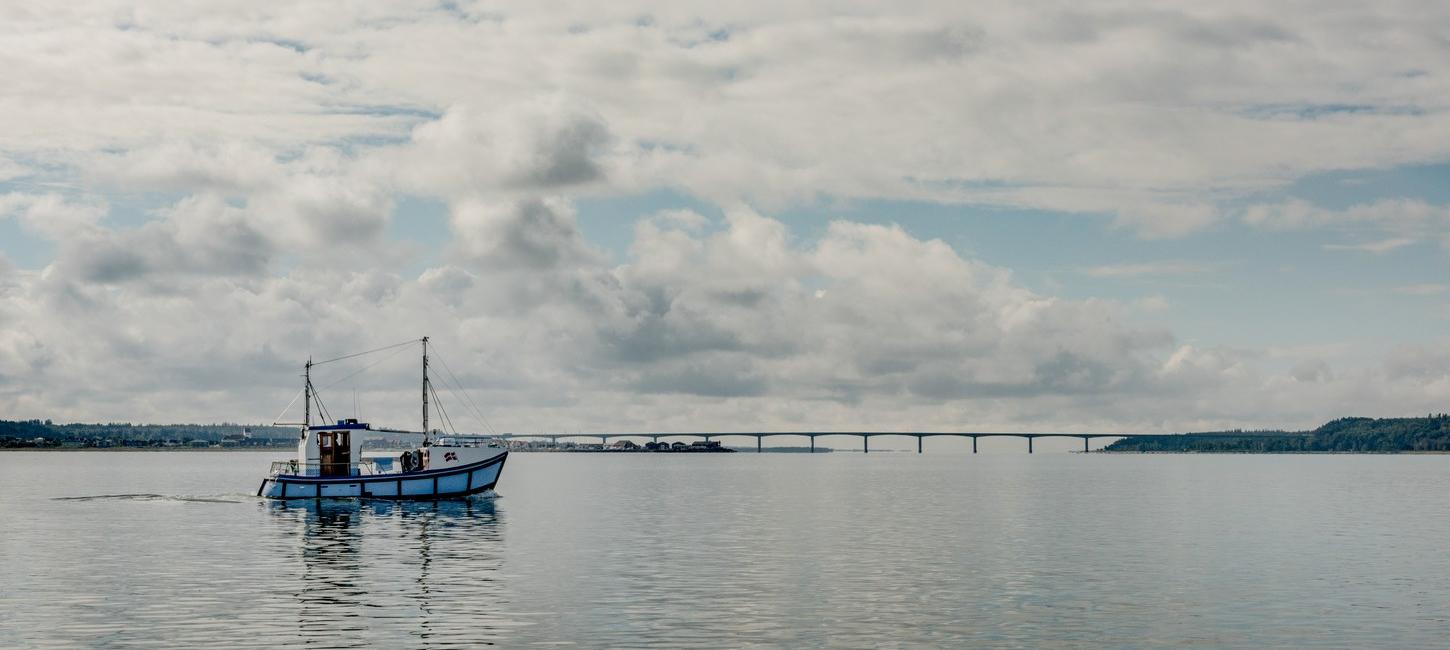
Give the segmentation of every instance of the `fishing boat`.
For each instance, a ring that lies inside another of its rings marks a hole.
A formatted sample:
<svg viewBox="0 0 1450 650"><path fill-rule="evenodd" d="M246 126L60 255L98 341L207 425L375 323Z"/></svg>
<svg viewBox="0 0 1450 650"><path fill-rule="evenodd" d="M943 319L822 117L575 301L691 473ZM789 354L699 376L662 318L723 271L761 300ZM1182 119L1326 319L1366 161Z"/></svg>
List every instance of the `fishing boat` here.
<svg viewBox="0 0 1450 650"><path fill-rule="evenodd" d="M258 489L257 496L275 499L365 498L405 500L429 500L465 497L495 488L509 452L486 437L454 435L444 438L440 430L430 429L429 398L438 401L429 377L428 336L418 340L316 363L309 359L304 368L303 419L300 423L278 423L301 426L296 458L272 463L271 470ZM327 412L311 382L313 367L416 343L422 343L422 431L374 427L353 417L315 425L311 420L314 402L320 412ZM421 444L414 448L400 451L361 451L362 437L369 432L422 435Z"/></svg>

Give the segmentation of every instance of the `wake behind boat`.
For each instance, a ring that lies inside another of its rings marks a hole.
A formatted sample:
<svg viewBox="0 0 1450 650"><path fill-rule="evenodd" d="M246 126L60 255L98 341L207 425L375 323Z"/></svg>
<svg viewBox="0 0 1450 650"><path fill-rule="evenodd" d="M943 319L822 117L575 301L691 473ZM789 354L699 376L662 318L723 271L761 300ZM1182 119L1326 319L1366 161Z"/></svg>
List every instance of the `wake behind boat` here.
<svg viewBox="0 0 1450 650"><path fill-rule="evenodd" d="M428 376L428 337L421 338L423 354L422 405L422 431L417 432L373 427L356 419L337 420L334 424L311 424L313 401L325 411L310 380L313 366L372 353L345 356L315 364L309 359L304 372L304 414L296 459L275 462L257 492L258 496L276 499L321 498L370 498L424 500L463 497L492 489L497 483L508 453L506 449L486 441L473 442L452 438L433 439L439 431L429 429L429 398L437 399ZM423 436L421 446L404 451L354 453L354 443L361 446L360 436L366 432L418 434Z"/></svg>

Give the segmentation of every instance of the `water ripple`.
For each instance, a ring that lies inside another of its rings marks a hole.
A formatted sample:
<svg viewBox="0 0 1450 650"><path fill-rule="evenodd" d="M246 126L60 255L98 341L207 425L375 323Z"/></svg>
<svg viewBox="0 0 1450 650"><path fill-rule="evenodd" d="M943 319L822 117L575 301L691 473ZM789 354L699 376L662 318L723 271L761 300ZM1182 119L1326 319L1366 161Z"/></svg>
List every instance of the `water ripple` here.
<svg viewBox="0 0 1450 650"><path fill-rule="evenodd" d="M1447 457L1203 457L819 455L651 456L517 455L502 485L505 497L426 503L337 500L274 502L246 495L266 457L251 453L183 454L0 453L0 647L321 647L456 648L485 646L714 647L1431 647L1450 635L1450 559L1440 549L1450 534L1450 504L1424 497L1450 488Z"/></svg>

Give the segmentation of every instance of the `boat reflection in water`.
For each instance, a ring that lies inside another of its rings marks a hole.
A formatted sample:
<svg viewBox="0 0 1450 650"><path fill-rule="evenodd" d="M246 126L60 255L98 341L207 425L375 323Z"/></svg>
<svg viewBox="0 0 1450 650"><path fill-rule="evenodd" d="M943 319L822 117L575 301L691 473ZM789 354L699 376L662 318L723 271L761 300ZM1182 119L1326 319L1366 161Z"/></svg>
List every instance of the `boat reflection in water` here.
<svg viewBox="0 0 1450 650"><path fill-rule="evenodd" d="M298 582L289 596L296 601L298 640L338 647L470 647L501 642L516 624L502 613L506 603L500 570L503 556L502 517L494 499L474 499L430 502L331 500L273 501L266 504L279 526L295 539L301 563Z"/></svg>

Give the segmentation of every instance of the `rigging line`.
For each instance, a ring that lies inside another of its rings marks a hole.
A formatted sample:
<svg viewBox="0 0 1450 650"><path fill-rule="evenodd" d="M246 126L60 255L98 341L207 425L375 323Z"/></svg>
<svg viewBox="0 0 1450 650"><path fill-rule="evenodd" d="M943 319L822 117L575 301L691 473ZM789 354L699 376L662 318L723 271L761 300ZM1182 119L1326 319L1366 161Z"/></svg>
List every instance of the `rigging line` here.
<svg viewBox="0 0 1450 650"><path fill-rule="evenodd" d="M459 399L464 405L466 407L470 405L467 400L468 396L465 391L461 397L459 395L459 391L455 391L453 387L449 383L445 381L445 388L449 390L450 394ZM493 434L491 427L485 418L483 418L481 412L478 415L484 426L487 433ZM475 405L474 410L476 414L477 410ZM450 370L448 374L452 374Z"/></svg>
<svg viewBox="0 0 1450 650"><path fill-rule="evenodd" d="M356 370L348 375L345 376L324 386L323 388L330 388L335 386L396 356L405 349L400 347L392 353Z"/></svg>
<svg viewBox="0 0 1450 650"><path fill-rule="evenodd" d="M274 423L282 421L280 420L285 414L303 394L306 390L305 387L297 392L297 393L288 404L276 418L274 418Z"/></svg>
<svg viewBox="0 0 1450 650"><path fill-rule="evenodd" d="M327 423L333 422L332 417L321 400L320 393L315 387L312 392L313 397L319 409L321 415L325 418L322 422Z"/></svg>
<svg viewBox="0 0 1450 650"><path fill-rule="evenodd" d="M442 416L447 429L451 429L456 437L459 433L451 421L451 420L442 404L442 402L430 382L429 389L433 396L435 405Z"/></svg>
<svg viewBox="0 0 1450 650"><path fill-rule="evenodd" d="M481 410L473 400L471 396L463 386L441 355L439 355L439 360L445 370L462 393L467 405L472 407L474 412L479 418L483 424L486 431L493 435L498 434Z"/></svg>
<svg viewBox="0 0 1450 650"><path fill-rule="evenodd" d="M315 362L311 365L315 366L334 362L383 351L420 342L419 338L406 341L367 351L349 354L319 362Z"/></svg>
<svg viewBox="0 0 1450 650"><path fill-rule="evenodd" d="M441 401L439 404L439 409L446 423L448 428L452 431L455 436L459 435L459 431L455 424L452 421L446 410L441 404ZM435 390L435 400L438 398Z"/></svg>

